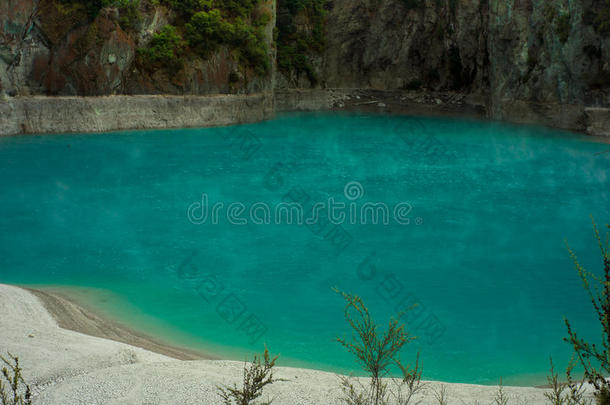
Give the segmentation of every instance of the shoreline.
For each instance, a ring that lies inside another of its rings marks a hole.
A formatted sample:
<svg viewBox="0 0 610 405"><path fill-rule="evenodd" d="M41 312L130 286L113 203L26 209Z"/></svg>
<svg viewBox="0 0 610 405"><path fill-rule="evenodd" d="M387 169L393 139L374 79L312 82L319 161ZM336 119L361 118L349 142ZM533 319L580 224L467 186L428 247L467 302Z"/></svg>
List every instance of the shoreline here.
<svg viewBox="0 0 610 405"><path fill-rule="evenodd" d="M137 326L130 325L128 318L124 318L110 310L106 310L82 296L98 290L85 287L58 285L37 285L33 286L17 285L17 287L25 289L39 298L47 310L62 328L84 334L126 344L179 360L207 360L240 361L236 355L231 356L226 350L220 354L212 354L208 352L205 345L193 346L180 339L174 339L166 333L161 332L157 334L149 330L145 331L147 324L138 322ZM317 367L311 364L290 364L285 367L310 370L317 372L339 374L348 373L345 371L338 371L332 367ZM538 379L527 382L505 385L506 387L544 389L549 387ZM451 382L431 380L448 384L471 385L494 387L495 383L461 382ZM367 374L356 374L361 377ZM110 290L100 289L105 292Z"/></svg>
<svg viewBox="0 0 610 405"><path fill-rule="evenodd" d="M126 344L179 360L205 360L238 361L235 356L228 355L226 352L222 354L212 354L203 347L197 348L179 339L174 339L162 333L156 334L150 331L144 331L145 327L140 324L141 328L131 325L128 320L110 311L107 311L81 296L88 293L90 288L86 287L55 285L15 285L29 292L37 297L61 328L91 336ZM309 365L296 365L292 364L286 367L338 374L343 372L327 368L319 368ZM509 387L542 389L549 388L548 384L530 382L521 384L507 385ZM493 387L497 384L465 382L456 382L436 381L451 384L476 385Z"/></svg>
<svg viewBox="0 0 610 405"><path fill-rule="evenodd" d="M221 403L217 390L218 385L240 384L243 376L244 361L212 360L179 360L131 345L66 329L62 325L82 330L91 330L80 325L81 320L97 333L112 338L125 333L137 343L147 340L145 336L107 321L61 296L35 289L0 284L0 353L10 352L18 356L27 382L32 386L34 404L121 403L169 403L200 404ZM336 404L343 403L338 374L310 369L277 366L273 374L281 380L265 389L265 397L270 395L276 404ZM424 388L416 397L423 404L435 404L435 394L442 390L446 392L450 404L469 403L476 401L493 401L499 390L498 386L422 381ZM503 392L517 403L542 404L547 403L544 393L549 391L540 388L504 386ZM177 355L185 353L175 346L168 354ZM356 383L368 383L368 377L356 378ZM152 338L154 344L164 346Z"/></svg>
<svg viewBox="0 0 610 405"><path fill-rule="evenodd" d="M383 90L368 88L340 88L306 89L288 88L274 90L275 112L306 111L351 111L409 115L463 118L473 118L486 121L514 124L537 125L553 129L570 131L590 136L606 138L610 137L610 108L575 104L564 104L503 100L497 106L493 105L486 95L444 91Z"/></svg>
<svg viewBox="0 0 610 405"><path fill-rule="evenodd" d="M84 334L130 345L179 360L220 360L219 357L191 348L179 346L139 331L125 324L118 319L114 319L64 293L55 290L51 291L41 288L20 287L37 296L44 306L61 328Z"/></svg>

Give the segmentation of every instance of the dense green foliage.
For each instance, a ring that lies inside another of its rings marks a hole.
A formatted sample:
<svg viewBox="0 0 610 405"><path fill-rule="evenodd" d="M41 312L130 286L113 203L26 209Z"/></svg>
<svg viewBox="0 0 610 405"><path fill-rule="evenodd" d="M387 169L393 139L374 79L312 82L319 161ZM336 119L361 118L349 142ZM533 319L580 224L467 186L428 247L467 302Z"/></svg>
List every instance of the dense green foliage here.
<svg viewBox="0 0 610 405"><path fill-rule="evenodd" d="M138 26L140 22L141 18L139 11L140 0L115 0L115 6L119 7L120 19L120 23L121 27L125 30L135 30Z"/></svg>
<svg viewBox="0 0 610 405"><path fill-rule="evenodd" d="M169 68L174 71L179 69L182 65L182 59L186 43L178 33L175 27L171 25L166 25L162 30L154 35L148 48L140 49L138 54L149 64Z"/></svg>
<svg viewBox="0 0 610 405"><path fill-rule="evenodd" d="M260 11L261 0L162 0L162 4L176 11L180 17L178 30L182 32L187 45L196 54L205 58L218 49L222 45L229 47L235 54L242 65L251 68L258 75L266 75L270 69L268 50L265 40L264 27L271 19L270 12Z"/></svg>
<svg viewBox="0 0 610 405"><path fill-rule="evenodd" d="M310 82L315 85L319 80L312 64L312 55L319 54L323 51L325 44L324 31L325 11L324 7L326 0L279 0L278 4L277 27L277 61L278 69L285 73L306 74ZM308 30L298 29L294 22L297 15L304 15L312 29Z"/></svg>
<svg viewBox="0 0 610 405"><path fill-rule="evenodd" d="M206 58L220 46L228 46L242 66L250 68L258 75L266 75L270 69L269 53L265 40L264 28L272 19L271 13L261 7L261 0L152 0L152 4L161 4L176 12L177 17L174 23L163 28L161 32L156 33L148 47L138 50L143 62L153 68L168 68L174 71L179 70L189 53ZM140 10L140 0L58 0L62 3L85 10L90 19L95 18L103 7L116 7L119 11L121 27L126 30L136 30L141 20Z"/></svg>
<svg viewBox="0 0 610 405"><path fill-rule="evenodd" d="M236 51L241 62L245 65L254 69L257 74L262 75L266 74L270 67L264 35L264 25L270 20L263 18L264 23L255 20L253 25L249 24L240 16L234 18L232 22L223 17L221 9L212 9L208 11L200 11L194 14L185 26L185 37L190 45L199 55L206 56L217 49L219 45L227 45ZM237 8L231 8L240 14L243 10Z"/></svg>

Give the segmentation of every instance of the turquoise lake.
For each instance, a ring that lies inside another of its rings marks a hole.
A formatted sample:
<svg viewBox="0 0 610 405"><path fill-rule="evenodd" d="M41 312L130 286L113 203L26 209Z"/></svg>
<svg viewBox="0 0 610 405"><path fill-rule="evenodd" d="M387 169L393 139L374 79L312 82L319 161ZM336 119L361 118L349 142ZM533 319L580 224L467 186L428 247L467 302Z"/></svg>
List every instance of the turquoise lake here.
<svg viewBox="0 0 610 405"><path fill-rule="evenodd" d="M272 353L281 353L280 365L310 367L332 371L359 372L354 359L333 339L350 334L343 317L343 302L333 287L362 296L379 323L386 324L389 316L418 304L404 315L408 330L419 337L402 354L407 361L420 351L426 379L471 383L528 385L544 383L551 354L560 370L564 370L572 350L562 339L565 335L564 315L584 337L598 338L599 326L564 245L566 240L590 270L601 270L601 258L592 230L591 215L601 227L610 221L610 143L581 135L541 128L468 120L352 114L284 114L271 121L234 127L70 135L0 137L0 283L86 287L111 293L107 298L91 298L103 309L149 333L161 334L177 343L198 346L221 357L240 360L267 345ZM283 202L335 203L359 214L366 202L389 208L389 223L374 223L371 217L301 224L287 220L254 221L248 216L252 206L274 209ZM220 203L217 220L203 213L203 196L211 207ZM232 203L245 207L238 219L226 217ZM404 207L400 223L394 217L396 205Z"/></svg>

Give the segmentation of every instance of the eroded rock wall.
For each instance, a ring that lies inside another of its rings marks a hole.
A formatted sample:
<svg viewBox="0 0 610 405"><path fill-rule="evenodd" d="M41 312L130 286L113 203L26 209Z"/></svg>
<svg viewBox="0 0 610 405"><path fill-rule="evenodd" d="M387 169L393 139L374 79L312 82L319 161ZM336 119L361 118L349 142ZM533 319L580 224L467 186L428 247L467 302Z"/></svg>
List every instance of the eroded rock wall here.
<svg viewBox="0 0 610 405"><path fill-rule="evenodd" d="M55 0L3 0L0 4L0 90L11 96L46 95L61 96L95 96L119 94L153 94L198 95L226 93L248 93L271 92L273 84L272 75L260 76L246 72L239 83L230 83L230 72L240 71L239 61L226 46L222 46L205 58L190 55L183 68L176 73L165 69L154 69L136 62L138 49L147 46L156 32L176 18L169 9L147 1L141 1L138 9L139 19L135 27L128 30L122 28L118 10L111 8L102 9L92 21L85 9ZM274 19L266 27L267 47L272 50ZM262 5L272 13L275 6L275 0L268 0Z"/></svg>
<svg viewBox="0 0 610 405"><path fill-rule="evenodd" d="M509 1L493 1L490 10L490 30L488 42L490 58L490 108L492 116L501 119L515 120L528 113L535 118L539 109L543 115L545 106L551 106L555 114L545 114L551 119L559 121L559 126L580 129L584 128L584 106L610 107L610 34L598 32L596 18L604 2L593 0L572 1L568 0L513 0Z"/></svg>
<svg viewBox="0 0 610 405"><path fill-rule="evenodd" d="M238 69L237 62L229 49L222 47L205 59L191 58L179 73L150 69L136 63L138 49L150 43L152 35L175 18L167 9L144 0L140 4L141 19L136 30L124 30L115 9L105 9L92 21L81 11L58 6L57 0L3 0L0 4L0 92L13 96L45 95L86 96L133 94L202 95L224 93L270 93L276 88L358 89L417 92L421 94L448 93L467 97L485 106L485 114L490 118L541 124L576 130L603 133L605 123L610 122L610 33L599 28L598 18L608 5L606 0L331 0L326 4L325 45L323 52L310 55L318 80L315 84L303 75L274 71L266 77L251 77L236 86L229 82L230 74ZM328 98L321 93L298 93L284 91L278 101L315 110L317 100L326 107ZM273 18L266 29L271 60L276 58L272 39L276 14ZM296 30L313 30L304 14L295 21ZM270 0L265 4L271 12L275 10L275 0Z"/></svg>
<svg viewBox="0 0 610 405"><path fill-rule="evenodd" d="M334 0L327 21L327 45L321 70L324 84L329 87L368 87L387 90L394 89L427 87L433 89L466 89L477 91L485 89L488 83L488 67L486 49L488 11L479 1L459 1L455 8L434 0L426 0L421 7L408 8L403 0Z"/></svg>
<svg viewBox="0 0 610 405"><path fill-rule="evenodd" d="M102 132L128 129L175 128L219 126L261 121L270 117L273 113L273 101L270 95L260 94L256 95L177 96L154 96L148 95L132 96L82 97L47 97L43 96L10 98L0 101L0 135L12 135L30 133Z"/></svg>
<svg viewBox="0 0 610 405"><path fill-rule="evenodd" d="M585 107L610 107L610 32L601 32L597 19L603 7L609 7L603 0L422 0L419 4L402 0L331 0L326 27L327 46L321 58L313 55L322 88L365 88L383 90L449 91L467 94L485 100L489 117L520 122L531 122L583 131L587 125Z"/></svg>

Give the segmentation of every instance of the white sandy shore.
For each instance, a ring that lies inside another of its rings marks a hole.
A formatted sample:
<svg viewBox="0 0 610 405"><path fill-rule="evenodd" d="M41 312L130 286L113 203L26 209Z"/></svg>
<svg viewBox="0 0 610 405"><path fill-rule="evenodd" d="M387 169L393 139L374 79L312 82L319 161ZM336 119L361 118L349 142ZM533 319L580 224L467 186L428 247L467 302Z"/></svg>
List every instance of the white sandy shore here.
<svg viewBox="0 0 610 405"><path fill-rule="evenodd" d="M220 384L240 383L244 363L219 360L180 360L112 340L92 336L61 328L56 320L45 307L41 299L28 290L0 284L0 355L8 351L19 357L27 380L33 388L35 404L221 404L216 387ZM335 374L313 370L278 367L275 376L288 380L272 384L264 393L274 399L273 404L339 404L341 395L338 378ZM449 404L491 404L497 391L496 387L459 384L445 384L449 398ZM510 399L509 404L545 404L544 389L527 387L504 387ZM428 382L421 404L437 404L433 393L443 383ZM84 310L81 315L88 316Z"/></svg>

